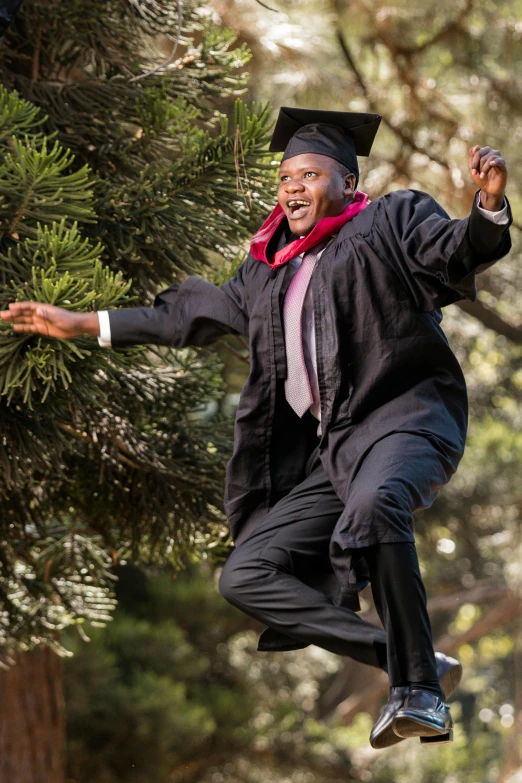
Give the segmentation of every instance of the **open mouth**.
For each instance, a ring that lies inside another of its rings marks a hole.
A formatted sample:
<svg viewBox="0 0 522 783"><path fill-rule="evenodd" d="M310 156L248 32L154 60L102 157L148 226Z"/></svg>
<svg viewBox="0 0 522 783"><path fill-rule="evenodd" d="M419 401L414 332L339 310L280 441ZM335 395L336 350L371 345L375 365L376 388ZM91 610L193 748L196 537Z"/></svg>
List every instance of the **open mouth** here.
<svg viewBox="0 0 522 783"><path fill-rule="evenodd" d="M298 219L304 216L308 210L310 206L310 202L305 200L297 199L292 199L287 202L287 207L290 213L291 219Z"/></svg>

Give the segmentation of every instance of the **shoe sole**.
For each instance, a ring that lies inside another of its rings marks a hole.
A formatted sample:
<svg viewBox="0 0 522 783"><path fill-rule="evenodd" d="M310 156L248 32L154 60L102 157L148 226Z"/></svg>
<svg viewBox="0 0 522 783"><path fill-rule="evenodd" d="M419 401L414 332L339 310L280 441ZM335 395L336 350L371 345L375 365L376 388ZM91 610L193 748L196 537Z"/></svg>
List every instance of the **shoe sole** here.
<svg viewBox="0 0 522 783"><path fill-rule="evenodd" d="M374 742L369 741L373 749L384 749L395 745L404 740L404 738L397 735L393 730L392 725L390 725L387 729L382 732L375 738Z"/></svg>
<svg viewBox="0 0 522 783"><path fill-rule="evenodd" d="M423 721L410 718L399 718L394 721L393 727L395 732L404 739L412 737L420 737L421 742L451 742L453 739L453 729L448 729L439 730L431 724L425 723Z"/></svg>

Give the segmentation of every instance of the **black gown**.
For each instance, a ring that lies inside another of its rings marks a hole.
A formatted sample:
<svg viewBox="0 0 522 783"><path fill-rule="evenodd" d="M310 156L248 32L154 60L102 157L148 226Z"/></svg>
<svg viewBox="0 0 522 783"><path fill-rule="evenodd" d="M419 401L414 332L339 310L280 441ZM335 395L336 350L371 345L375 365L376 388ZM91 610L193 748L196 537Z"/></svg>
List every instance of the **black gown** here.
<svg viewBox="0 0 522 783"><path fill-rule="evenodd" d="M447 477L455 471L463 454L467 425L467 398L464 376L442 330L440 308L461 299L476 297L475 276L510 251L509 225L498 225L484 217L474 203L468 218L452 220L435 200L422 191L400 190L377 199L343 227L324 252L312 276L318 377L321 402L321 436L318 456L337 495L345 505L331 537L337 551L348 552L382 542L413 540L413 518L381 515L359 521L350 513L348 500L352 482L375 443L398 432L423 437L438 451ZM206 345L225 333L249 335L250 371L237 409L233 455L227 467L225 508L236 545L245 540L263 520L269 510L304 479L306 461L316 437L316 422L308 415L300 420L288 405L283 392L286 367L281 305L293 273L288 263L274 271L249 255L234 277L219 288L199 278L190 276L183 284L171 286L157 296L153 308L133 308L110 312L112 344L117 347L141 343L167 344L180 348L190 345ZM331 563L337 584L336 600L357 609L358 573L332 557ZM325 568L324 589L331 592L332 569ZM276 240L280 246L290 239L283 226ZM314 582L319 585L322 575L314 574ZM271 638L271 649L277 649L277 640Z"/></svg>

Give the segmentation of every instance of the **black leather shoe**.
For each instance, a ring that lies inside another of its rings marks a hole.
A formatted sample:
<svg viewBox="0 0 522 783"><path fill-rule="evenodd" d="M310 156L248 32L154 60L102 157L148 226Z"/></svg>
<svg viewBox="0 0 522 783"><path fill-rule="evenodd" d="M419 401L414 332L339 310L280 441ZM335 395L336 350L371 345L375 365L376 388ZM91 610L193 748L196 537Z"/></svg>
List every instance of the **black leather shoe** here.
<svg viewBox="0 0 522 783"><path fill-rule="evenodd" d="M370 745L376 749L382 749L397 744L406 738L397 735L393 729L393 720L397 711L402 708L409 691L409 685L390 688L390 698L380 717L374 726L370 735ZM462 675L462 667L459 661L436 651L437 674L446 700L450 697L460 682Z"/></svg>
<svg viewBox="0 0 522 783"><path fill-rule="evenodd" d="M397 735L392 729L393 720L397 711L402 708L410 690L409 686L398 686L390 688L390 698L381 715L371 731L370 738L370 743L373 748L380 749L394 745L403 740L404 738Z"/></svg>
<svg viewBox="0 0 522 783"><path fill-rule="evenodd" d="M402 708L396 711L392 726L394 732L399 736L405 738L419 736L422 742L448 742L453 740L453 723L448 705L439 697L432 693L419 688L411 688Z"/></svg>

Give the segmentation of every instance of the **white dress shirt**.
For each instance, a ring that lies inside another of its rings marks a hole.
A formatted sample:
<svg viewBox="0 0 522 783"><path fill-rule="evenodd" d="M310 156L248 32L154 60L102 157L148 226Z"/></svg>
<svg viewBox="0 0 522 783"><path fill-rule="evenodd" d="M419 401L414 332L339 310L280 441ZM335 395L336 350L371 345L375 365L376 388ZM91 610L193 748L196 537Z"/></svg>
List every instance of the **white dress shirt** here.
<svg viewBox="0 0 522 783"><path fill-rule="evenodd" d="M320 422L320 402L317 372L315 331L312 288L309 284L303 306L303 351L310 382L313 399L310 411ZM111 347L111 338L110 323L108 311L98 311L100 334L98 338L101 347ZM503 225L508 223L507 204L499 211L495 212L480 207L480 193L477 198L477 205L480 212L488 219L497 224ZM296 270L301 264L304 253L288 261ZM320 259L323 249L317 258Z"/></svg>

